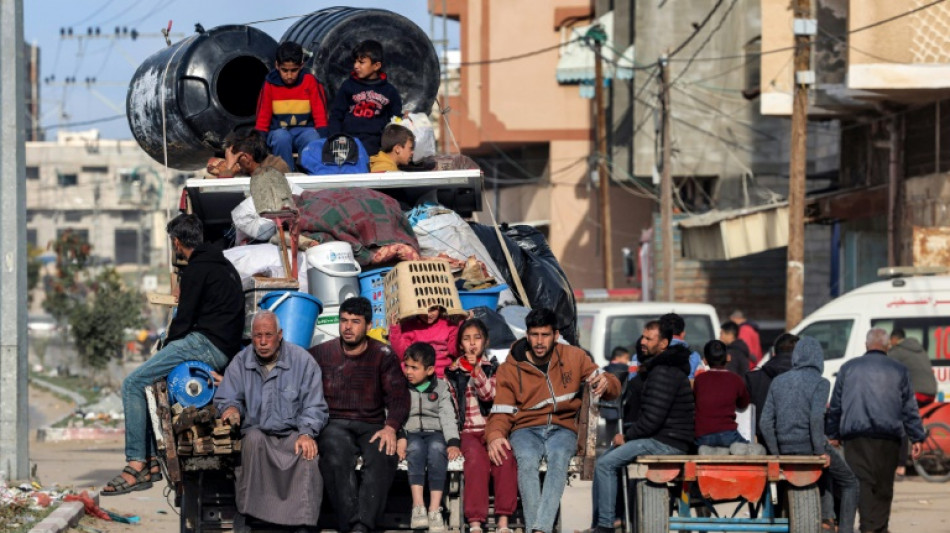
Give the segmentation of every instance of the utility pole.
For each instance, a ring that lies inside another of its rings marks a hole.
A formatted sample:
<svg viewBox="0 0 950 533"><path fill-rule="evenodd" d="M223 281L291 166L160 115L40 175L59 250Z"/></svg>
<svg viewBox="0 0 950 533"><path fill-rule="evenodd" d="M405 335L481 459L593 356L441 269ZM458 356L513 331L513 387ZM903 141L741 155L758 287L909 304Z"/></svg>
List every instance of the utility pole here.
<svg viewBox="0 0 950 533"><path fill-rule="evenodd" d="M794 52L794 88L791 133L789 185L788 199L789 203L789 223L787 257L786 300L786 329L790 330L800 322L803 316L804 260L804 223L807 147L806 143L807 137L808 92L810 85L814 83L814 73L811 69L811 39L817 31L817 23L812 19L811 0L793 0L795 45Z"/></svg>
<svg viewBox="0 0 950 533"><path fill-rule="evenodd" d="M26 248L24 223L26 219L25 198L25 154L26 112L25 103L26 61L23 37L23 0L0 0L0 233L5 237L0 243L0 254L4 258L0 268L0 467L10 479L29 479L26 323Z"/></svg>
<svg viewBox="0 0 950 533"><path fill-rule="evenodd" d="M613 289L612 232L609 192L610 186L610 180L606 164L607 152L605 106L604 99L603 78L602 41L596 38L594 47L595 75L596 138L597 142L597 166L600 191L599 200L599 206L602 254L605 289Z"/></svg>
<svg viewBox="0 0 950 533"><path fill-rule="evenodd" d="M674 265L675 258L673 238L672 211L673 203L672 199L673 189L671 169L671 145L670 126L671 122L670 107L670 80L668 59L664 56L659 61L660 66L662 127L662 159L661 192L660 201L663 261L663 283L664 288L663 299L670 302L675 300Z"/></svg>

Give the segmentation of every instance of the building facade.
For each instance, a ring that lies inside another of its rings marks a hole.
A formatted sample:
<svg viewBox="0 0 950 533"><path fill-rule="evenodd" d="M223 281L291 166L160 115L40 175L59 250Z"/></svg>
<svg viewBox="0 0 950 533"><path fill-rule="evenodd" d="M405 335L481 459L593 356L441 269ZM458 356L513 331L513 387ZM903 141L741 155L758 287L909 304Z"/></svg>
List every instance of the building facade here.
<svg viewBox="0 0 950 533"><path fill-rule="evenodd" d="M167 263L167 246L164 228L166 221L165 208L173 204L182 183L191 175L174 172L169 183L164 178L162 167L156 163L132 140L101 140L96 129L84 132L58 132L56 141L26 142L27 241L30 245L43 249L65 231L72 231L87 240L92 246L92 254L103 262L145 270Z"/></svg>

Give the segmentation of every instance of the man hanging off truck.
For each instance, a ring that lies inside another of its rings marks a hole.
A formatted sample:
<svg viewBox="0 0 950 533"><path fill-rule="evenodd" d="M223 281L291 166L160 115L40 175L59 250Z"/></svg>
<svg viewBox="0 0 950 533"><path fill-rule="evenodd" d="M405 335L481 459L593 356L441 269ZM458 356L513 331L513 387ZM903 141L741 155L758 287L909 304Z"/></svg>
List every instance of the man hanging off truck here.
<svg viewBox="0 0 950 533"><path fill-rule="evenodd" d="M203 225L195 215L180 215L168 222L167 229L177 260L187 260L188 265L181 270L179 287L180 293L176 314L170 325L163 348L123 380L122 395L125 417L125 448L127 464L120 475L109 481L100 493L104 496L118 495L150 488L154 482L162 479L156 455L155 437L148 419L145 389L159 379L165 378L176 366L185 361L201 361L208 364L217 372L222 372L232 358L241 348L240 342L245 324L244 299L240 277L233 266L219 250L203 243Z"/></svg>

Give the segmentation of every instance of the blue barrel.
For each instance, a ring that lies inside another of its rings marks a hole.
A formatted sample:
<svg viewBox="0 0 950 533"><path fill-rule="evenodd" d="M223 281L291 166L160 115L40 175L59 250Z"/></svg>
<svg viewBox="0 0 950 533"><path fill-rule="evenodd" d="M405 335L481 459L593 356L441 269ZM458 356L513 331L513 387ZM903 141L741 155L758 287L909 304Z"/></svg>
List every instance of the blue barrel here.
<svg viewBox="0 0 950 533"><path fill-rule="evenodd" d="M387 273L392 269L388 267L381 268L363 272L358 276L360 287L360 295L371 302L373 314L370 329L380 328L384 329L388 327L388 322L386 316L386 311L384 291L384 279Z"/></svg>
<svg viewBox="0 0 950 533"><path fill-rule="evenodd" d="M305 348L310 348L316 321L322 310L322 303L316 298L306 293L294 291L273 291L264 295L260 301L259 305L262 310L270 310L276 314L280 322L284 340ZM279 303L276 308L270 309L278 300L282 298L285 294L289 295Z"/></svg>

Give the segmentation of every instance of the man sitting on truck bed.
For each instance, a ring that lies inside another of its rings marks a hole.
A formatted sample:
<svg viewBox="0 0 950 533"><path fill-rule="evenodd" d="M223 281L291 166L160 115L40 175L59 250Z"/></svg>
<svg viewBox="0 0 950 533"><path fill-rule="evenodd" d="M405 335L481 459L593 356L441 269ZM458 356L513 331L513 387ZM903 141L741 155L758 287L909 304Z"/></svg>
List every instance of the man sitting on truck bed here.
<svg viewBox="0 0 950 533"><path fill-rule="evenodd" d="M387 345L366 336L372 316L372 305L367 298L356 297L345 300L340 306L339 339L332 339L308 350L322 369L324 393L329 409L329 421L317 439L321 450L321 470L328 490L327 495L338 518L337 529L341 532L366 532L378 529L376 522L386 505L387 495L397 469L396 434L406 421L410 406L409 386L394 352ZM355 465L361 456L362 470L359 476Z"/></svg>
<svg viewBox="0 0 950 533"><path fill-rule="evenodd" d="M241 465L235 468L236 507L239 513L279 525L316 527L323 495L323 483L317 460L318 450L316 440L328 419L328 409L323 393L321 369L305 349L288 342L284 344L278 318L272 311L258 311L252 321L252 344L239 352L228 366L221 385L215 395L215 403L223 421L233 426L241 425Z"/></svg>
<svg viewBox="0 0 950 533"><path fill-rule="evenodd" d="M233 266L218 249L204 243L202 222L194 215L182 214L171 220L166 227L177 259L187 259L188 265L181 270L177 312L169 327L163 348L129 375L123 382L122 393L125 417L125 449L128 465L99 494L107 496L147 489L161 476L156 456L156 445L147 413L145 387L166 376L181 362L196 360L209 364L215 371L221 372L241 347L240 341L244 328L244 297L240 277Z"/></svg>
<svg viewBox="0 0 950 533"><path fill-rule="evenodd" d="M577 451L577 416L582 404L581 392L585 383L592 388L595 395L609 401L618 397L621 389L619 379L601 370L583 349L558 343L557 317L549 308L535 308L526 317L527 337L513 344L509 357L498 367L495 400L486 428L489 457L494 464L499 465L513 452L518 466L518 483L524 510L525 531L551 533L567 478L570 461ZM542 459L546 459L547 471L542 489L539 470Z"/></svg>

